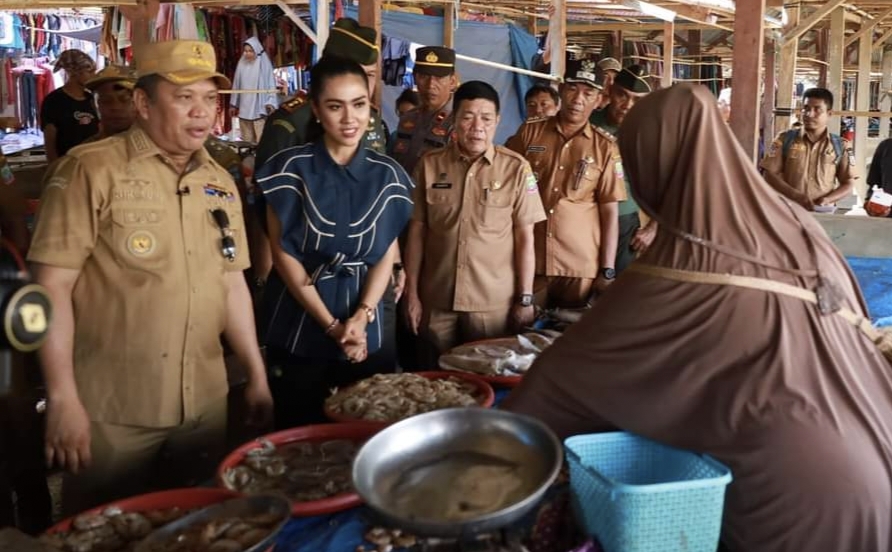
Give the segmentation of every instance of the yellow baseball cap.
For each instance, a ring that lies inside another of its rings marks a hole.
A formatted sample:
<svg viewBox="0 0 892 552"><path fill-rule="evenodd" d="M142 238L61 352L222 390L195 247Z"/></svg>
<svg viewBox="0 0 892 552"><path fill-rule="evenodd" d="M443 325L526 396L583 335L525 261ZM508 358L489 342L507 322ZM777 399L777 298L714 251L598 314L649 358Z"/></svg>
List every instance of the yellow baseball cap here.
<svg viewBox="0 0 892 552"><path fill-rule="evenodd" d="M206 79L214 79L220 89L230 89L231 85L230 79L217 71L217 64L215 52L211 44L203 41L189 40L168 41L149 43L143 46L142 51L136 58L137 74L140 77L156 74L173 83L179 85L191 84Z"/></svg>
<svg viewBox="0 0 892 552"><path fill-rule="evenodd" d="M121 86L132 90L137 79L135 70L129 67L114 65L108 65L86 83L86 87L92 90L106 83L115 83Z"/></svg>

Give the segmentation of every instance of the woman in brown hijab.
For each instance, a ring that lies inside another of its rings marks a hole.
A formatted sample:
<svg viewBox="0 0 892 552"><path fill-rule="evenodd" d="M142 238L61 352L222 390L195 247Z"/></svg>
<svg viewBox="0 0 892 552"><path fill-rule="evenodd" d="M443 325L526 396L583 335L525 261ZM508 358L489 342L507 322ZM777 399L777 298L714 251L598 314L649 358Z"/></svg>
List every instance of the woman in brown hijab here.
<svg viewBox="0 0 892 552"><path fill-rule="evenodd" d="M588 314L542 355L504 407L541 418L562 436L621 428L679 448L709 453L733 469L734 480L726 494L723 540L731 551L889 552L892 548L892 483L892 381L889 364L875 346L837 313L821 314L816 305L786 295L728 285L682 282L643 272L641 266L768 279L815 291L823 281L822 295L857 313L867 313L858 285L843 258L811 215L777 195L762 179L724 122L713 98L703 86L679 85L652 94L631 110L620 132L619 145L636 201L661 227L652 247L599 299Z"/></svg>

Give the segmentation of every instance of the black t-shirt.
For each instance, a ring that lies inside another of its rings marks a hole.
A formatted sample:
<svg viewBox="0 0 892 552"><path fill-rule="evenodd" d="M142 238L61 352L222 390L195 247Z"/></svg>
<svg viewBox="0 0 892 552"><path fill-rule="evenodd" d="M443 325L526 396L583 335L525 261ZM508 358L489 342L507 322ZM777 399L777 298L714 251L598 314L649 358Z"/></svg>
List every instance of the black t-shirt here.
<svg viewBox="0 0 892 552"><path fill-rule="evenodd" d="M46 96L41 106L41 128L45 129L47 125L51 124L55 126L57 130L56 150L59 156L64 155L73 147L85 141L99 131L99 122L92 94L86 93L85 99L77 100L68 95L63 89L59 88Z"/></svg>

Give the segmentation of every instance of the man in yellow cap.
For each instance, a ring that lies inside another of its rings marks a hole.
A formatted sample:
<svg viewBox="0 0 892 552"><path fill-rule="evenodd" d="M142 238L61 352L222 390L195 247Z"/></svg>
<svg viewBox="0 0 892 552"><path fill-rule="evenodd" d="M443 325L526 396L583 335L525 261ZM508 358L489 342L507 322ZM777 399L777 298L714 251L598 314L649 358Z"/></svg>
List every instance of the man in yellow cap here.
<svg viewBox="0 0 892 552"><path fill-rule="evenodd" d="M308 134L309 124L315 117L304 93L286 102L269 116L257 147L255 157L255 166L260 167L274 154L286 148L305 144L320 137ZM330 30L329 37L323 50L323 56L335 56L352 60L362 65L368 78L370 97L374 97L375 88L378 80L378 62L379 52L377 32L372 28L360 26L358 22L349 18L343 18L338 20ZM386 152L388 133L378 110L373 108L369 124L364 137L364 145L380 153Z"/></svg>
<svg viewBox="0 0 892 552"><path fill-rule="evenodd" d="M453 122L451 104L452 95L458 85L455 73L455 50L443 47L423 47L417 49L413 73L421 103L419 107L401 116L396 133L396 140L391 144L390 155L400 163L409 174L413 174L415 165L423 153L432 149L445 147L449 143L453 130Z"/></svg>
<svg viewBox="0 0 892 552"><path fill-rule="evenodd" d="M133 69L121 66L109 65L86 83L86 87L94 93L100 121L100 131L84 143L100 140L125 131L130 128L136 117L136 112L133 102L133 91L136 81L136 74Z"/></svg>
<svg viewBox="0 0 892 552"><path fill-rule="evenodd" d="M66 478L63 508L68 515L99 503L161 487L191 485L208 478L225 447L228 384L220 339L222 333L249 375L245 395L252 421L270 420L272 402L257 341L250 295L242 272L249 264L238 192L231 178L202 148L214 123L219 89L231 86L228 79L217 71L213 46L196 40L148 43L137 57L138 79L133 93L138 118L131 129L102 141L79 146L58 161L46 175L40 215L29 255L37 281L48 289L54 308L54 319L40 357L48 395L45 445L48 463L62 465L74 474Z"/></svg>

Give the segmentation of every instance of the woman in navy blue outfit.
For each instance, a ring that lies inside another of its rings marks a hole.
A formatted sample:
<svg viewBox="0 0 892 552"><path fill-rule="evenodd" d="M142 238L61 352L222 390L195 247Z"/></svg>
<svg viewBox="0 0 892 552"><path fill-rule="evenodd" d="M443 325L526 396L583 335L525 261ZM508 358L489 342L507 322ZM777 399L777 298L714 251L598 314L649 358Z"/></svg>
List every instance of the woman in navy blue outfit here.
<svg viewBox="0 0 892 552"><path fill-rule="evenodd" d="M362 146L363 135L369 124L371 106L366 77L362 67L352 61L325 57L312 68L309 97L323 137L317 142L282 150L261 167L257 175L267 206L267 222L275 269L268 282L261 318L265 335L270 384L276 405L276 425L279 429L323 421L322 405L331 388L349 384L377 372L392 371L394 367L375 358L382 344L380 300L390 280L399 235L411 216L413 183L397 162Z"/></svg>

